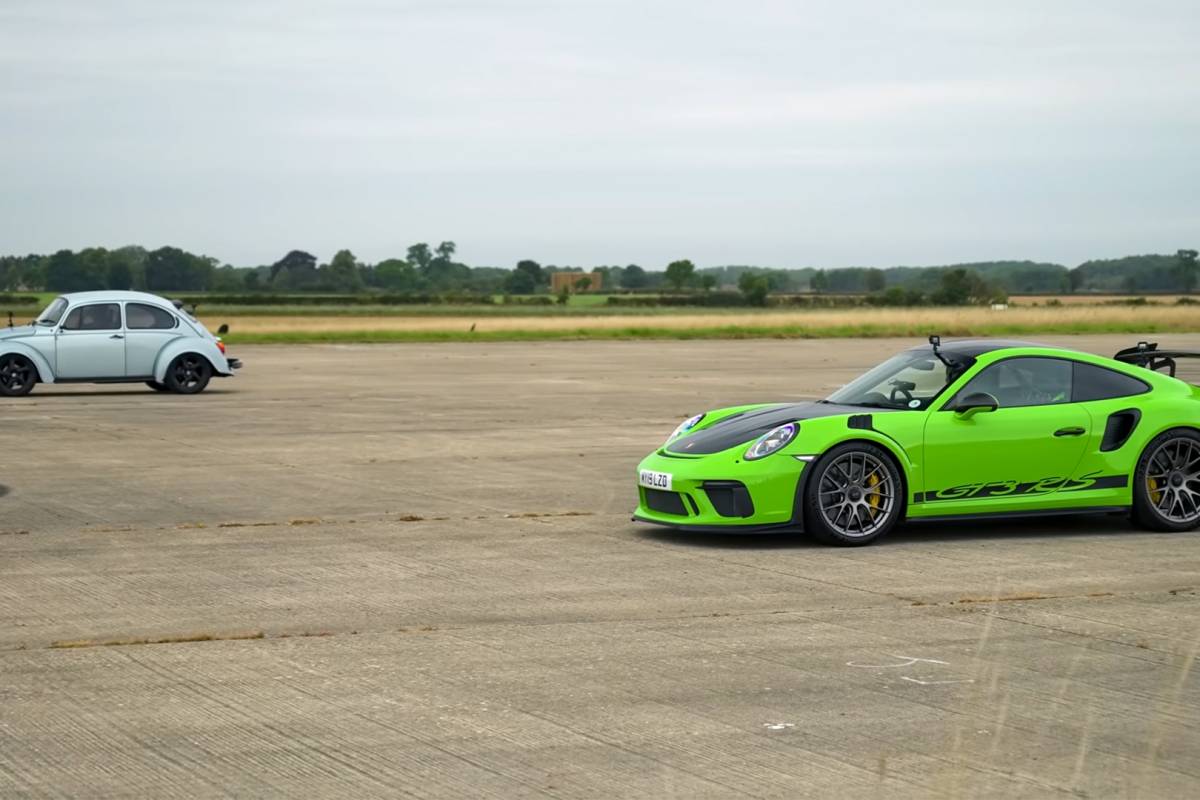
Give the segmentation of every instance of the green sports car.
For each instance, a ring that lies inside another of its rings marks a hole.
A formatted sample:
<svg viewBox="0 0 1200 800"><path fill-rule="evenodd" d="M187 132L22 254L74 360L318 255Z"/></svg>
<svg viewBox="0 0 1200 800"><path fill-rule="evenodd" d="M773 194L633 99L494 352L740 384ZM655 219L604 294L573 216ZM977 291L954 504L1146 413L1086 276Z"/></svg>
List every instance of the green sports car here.
<svg viewBox="0 0 1200 800"><path fill-rule="evenodd" d="M1161 350L1144 341L1111 359L1057 347L998 340L942 342L934 335L927 345L905 351L874 368L822 401L793 404L761 404L713 410L687 419L638 468L639 503L634 520L685 530L716 532L806 531L829 543L860 546L880 538L901 521L1124 511L1141 525L1160 531L1186 531L1200 526L1200 389L1175 377L1177 358L1200 357L1200 353Z"/></svg>

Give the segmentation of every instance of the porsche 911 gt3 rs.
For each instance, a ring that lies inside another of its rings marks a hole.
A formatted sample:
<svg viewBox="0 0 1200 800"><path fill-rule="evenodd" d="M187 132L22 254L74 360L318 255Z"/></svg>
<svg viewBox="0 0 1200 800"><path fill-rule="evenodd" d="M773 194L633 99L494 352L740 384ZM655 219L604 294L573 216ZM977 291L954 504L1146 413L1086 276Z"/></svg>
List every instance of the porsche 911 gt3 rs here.
<svg viewBox="0 0 1200 800"><path fill-rule="evenodd" d="M833 544L862 545L880 538L901 521L1094 512L1128 512L1137 523L1155 530L1180 531L1200 527L1200 389L1175 377L1177 360L1200 353L1162 350L1147 342L1108 358L1062 348L1010 341L976 340L942 343L936 336L928 344L895 355L822 401L741 406L708 411L685 420L637 469L639 501L634 520L688 530L724 532L805 531Z"/></svg>

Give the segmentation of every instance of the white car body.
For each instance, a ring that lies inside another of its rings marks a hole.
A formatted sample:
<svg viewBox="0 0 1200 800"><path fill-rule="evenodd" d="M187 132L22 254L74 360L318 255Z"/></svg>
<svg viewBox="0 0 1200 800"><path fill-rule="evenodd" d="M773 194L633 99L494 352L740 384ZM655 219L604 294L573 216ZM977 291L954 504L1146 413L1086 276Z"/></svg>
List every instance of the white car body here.
<svg viewBox="0 0 1200 800"><path fill-rule="evenodd" d="M186 393L202 390L210 377L229 377L241 362L226 357L222 343L205 326L167 299L147 293L128 291L96 291L65 294L55 299L32 324L0 329L0 370L11 370L25 358L35 369L37 383L91 382L102 383L139 382ZM199 388L187 389L168 378L168 370L186 361L205 374ZM9 372L3 372L0 382L7 381ZM25 390L3 394L24 394Z"/></svg>

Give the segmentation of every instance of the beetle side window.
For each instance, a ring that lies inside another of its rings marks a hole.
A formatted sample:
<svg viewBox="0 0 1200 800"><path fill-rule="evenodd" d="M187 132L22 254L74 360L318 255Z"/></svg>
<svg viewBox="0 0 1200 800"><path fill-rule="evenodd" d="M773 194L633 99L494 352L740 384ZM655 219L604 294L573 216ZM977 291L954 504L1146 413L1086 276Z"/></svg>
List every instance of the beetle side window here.
<svg viewBox="0 0 1200 800"><path fill-rule="evenodd" d="M126 327L131 330L158 330L175 328L177 321L174 316L162 308L140 303L126 303Z"/></svg>
<svg viewBox="0 0 1200 800"><path fill-rule="evenodd" d="M69 313L62 326L63 330L80 331L98 331L119 330L121 326L120 305L114 304L98 304L81 306L74 309Z"/></svg>
<svg viewBox="0 0 1200 800"><path fill-rule="evenodd" d="M1072 398L1073 402L1083 402L1131 396L1147 392L1150 388L1145 382L1119 372L1095 365L1078 362L1074 362L1074 382Z"/></svg>
<svg viewBox="0 0 1200 800"><path fill-rule="evenodd" d="M956 400L981 391L996 397L1000 408L1026 407L1067 403L1072 401L1072 362L1060 359L1033 357L1005 359L988 366L957 393Z"/></svg>

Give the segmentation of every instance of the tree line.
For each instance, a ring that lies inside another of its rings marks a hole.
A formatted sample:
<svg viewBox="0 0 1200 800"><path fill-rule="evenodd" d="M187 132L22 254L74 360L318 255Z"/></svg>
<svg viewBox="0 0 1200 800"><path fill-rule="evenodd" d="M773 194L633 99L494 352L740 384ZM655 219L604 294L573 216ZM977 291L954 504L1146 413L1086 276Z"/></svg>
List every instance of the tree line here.
<svg viewBox="0 0 1200 800"><path fill-rule="evenodd" d="M514 267L469 266L456 259L457 244L446 240L434 246L421 242L408 247L403 257L388 258L373 264L361 261L348 249L340 250L325 264L306 250L291 250L269 266L237 267L169 245L151 250L138 246L62 250L46 255L0 256L0 290L40 290L64 292L97 289L135 289L151 291L266 292L382 292L422 294L463 293L528 295L548 292L553 272L583 272L581 267L544 266L531 259L520 260ZM736 289L752 304L769 295L785 293L868 294L896 304L934 302L963 295L991 300L1010 294L1193 292L1200 281L1196 249L1180 249L1174 255L1150 254L1088 261L1073 268L1051 262L997 261L922 267L918 266L778 269L753 266L723 266L699 269L688 259L675 260L659 269L648 269L636 264L591 267L585 271L598 273L604 291L699 293Z"/></svg>

